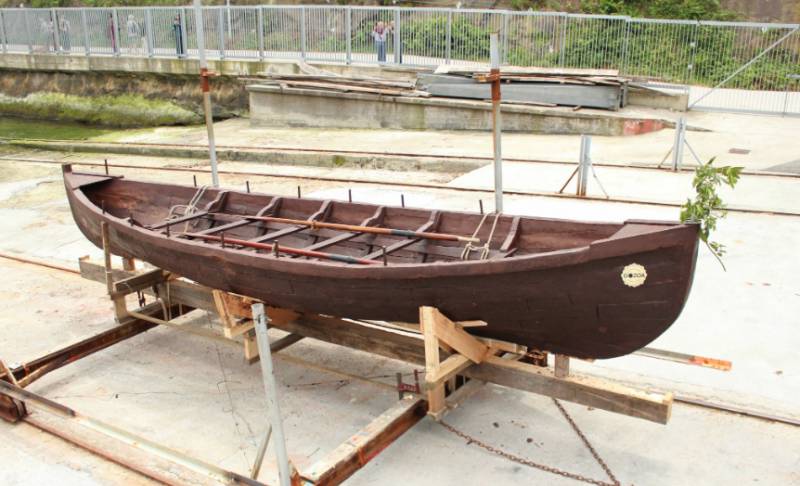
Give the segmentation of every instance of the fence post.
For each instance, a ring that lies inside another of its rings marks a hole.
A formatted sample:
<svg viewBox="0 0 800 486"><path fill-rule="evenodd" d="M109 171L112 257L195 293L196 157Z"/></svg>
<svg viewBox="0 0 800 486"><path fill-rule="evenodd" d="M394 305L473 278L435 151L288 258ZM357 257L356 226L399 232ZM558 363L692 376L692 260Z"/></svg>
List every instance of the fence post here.
<svg viewBox="0 0 800 486"><path fill-rule="evenodd" d="M88 57L91 53L89 36L88 31L88 27L87 16L85 8L81 8L81 19L85 50L85 55Z"/></svg>
<svg viewBox="0 0 800 486"><path fill-rule="evenodd" d="M452 40L452 16L453 14L452 10L448 10L447 24L446 35L446 55L445 64L451 64L451 58L452 54L451 50Z"/></svg>
<svg viewBox="0 0 800 486"><path fill-rule="evenodd" d="M145 25L146 33L147 53L148 57L154 57L154 38L153 27L152 12L152 8L149 7L145 9Z"/></svg>
<svg viewBox="0 0 800 486"><path fill-rule="evenodd" d="M120 43L121 39L119 26L118 13L117 8L112 8L112 44L113 52L114 56L120 56Z"/></svg>
<svg viewBox="0 0 800 486"><path fill-rule="evenodd" d="M346 28L345 26L346 33L346 64L351 64L352 60L352 10L350 6L346 6Z"/></svg>
<svg viewBox="0 0 800 486"><path fill-rule="evenodd" d="M676 122L674 144L672 154L673 155L672 166L672 171L678 171L682 164L684 151L685 129L685 117L680 117Z"/></svg>
<svg viewBox="0 0 800 486"><path fill-rule="evenodd" d="M300 7L301 11L301 22L300 27L301 27L300 31L301 39L300 46L301 44L301 57L304 61L306 58L306 11L305 7Z"/></svg>
<svg viewBox="0 0 800 486"><path fill-rule="evenodd" d="M698 36L698 32L700 27L700 22L696 21L692 30L691 42L690 43L691 50L690 61L687 67L687 71L686 82L687 86L691 86L694 79L695 67L696 56L697 50Z"/></svg>
<svg viewBox="0 0 800 486"><path fill-rule="evenodd" d="M225 12L220 6L217 10L218 37L219 49L219 56L220 60L225 59Z"/></svg>
<svg viewBox="0 0 800 486"><path fill-rule="evenodd" d="M507 57L509 36L508 34L510 14L507 10L503 14L503 26L502 30L503 46L501 56L501 64L508 64L508 55Z"/></svg>
<svg viewBox="0 0 800 486"><path fill-rule="evenodd" d="M564 68L565 61L566 35L569 20L568 14L562 14L561 44L559 50L559 66Z"/></svg>
<svg viewBox="0 0 800 486"><path fill-rule="evenodd" d="M0 9L0 39L2 47L2 52L7 54L8 50L8 41L6 35L5 23L3 11L4 10Z"/></svg>
<svg viewBox="0 0 800 486"><path fill-rule="evenodd" d="M394 27L393 31L394 53L394 64L402 64L401 35L401 13L399 8L395 8L394 13Z"/></svg>
<svg viewBox="0 0 800 486"><path fill-rule="evenodd" d="M29 17L28 13L28 9L23 9L23 20L25 25L26 37L28 42L28 46L29 54L33 54L33 42L30 25Z"/></svg>
<svg viewBox="0 0 800 486"><path fill-rule="evenodd" d="M589 169L591 162L590 154L591 152L591 136L587 135L582 135L581 137L579 167L576 184L576 195L585 197L587 188Z"/></svg>
<svg viewBox="0 0 800 486"><path fill-rule="evenodd" d="M257 12L258 36L258 40L259 58L262 62L265 57L264 21L263 14L263 7L259 6Z"/></svg>
<svg viewBox="0 0 800 486"><path fill-rule="evenodd" d="M53 43L54 53L57 54L60 52L60 29L58 23L57 16L55 8L51 8L49 14L50 12L50 20L53 26L52 33L48 32L53 38L48 40L48 44L52 41Z"/></svg>
<svg viewBox="0 0 800 486"><path fill-rule="evenodd" d="M629 52L629 48L631 25L633 20L628 16L625 20L626 23L625 28L625 36L623 42L623 46L622 63L619 74L623 76L627 74L628 60Z"/></svg>

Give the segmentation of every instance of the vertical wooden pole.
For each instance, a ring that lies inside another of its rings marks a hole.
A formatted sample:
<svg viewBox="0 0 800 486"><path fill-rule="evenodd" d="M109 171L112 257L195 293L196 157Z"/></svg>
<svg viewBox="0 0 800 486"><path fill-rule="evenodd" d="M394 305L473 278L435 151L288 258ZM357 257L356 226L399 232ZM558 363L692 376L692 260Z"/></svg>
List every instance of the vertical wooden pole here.
<svg viewBox="0 0 800 486"><path fill-rule="evenodd" d="M557 354L556 353L554 363L554 373L555 377L560 378L567 378L569 375L569 357L565 355Z"/></svg>
<svg viewBox="0 0 800 486"><path fill-rule="evenodd" d="M106 281L107 291L114 304L115 315L118 322L128 314L124 296L114 296L114 291L113 272L111 260L110 239L110 233L107 221L101 221L101 236L104 255L105 277Z"/></svg>
<svg viewBox="0 0 800 486"><path fill-rule="evenodd" d="M420 324L424 339L426 381L433 381L438 374L440 364L439 345L439 341L435 333L435 324L434 308L430 307L420 307ZM427 392L428 408L428 413L436 419L440 418L445 406L444 384L442 384Z"/></svg>

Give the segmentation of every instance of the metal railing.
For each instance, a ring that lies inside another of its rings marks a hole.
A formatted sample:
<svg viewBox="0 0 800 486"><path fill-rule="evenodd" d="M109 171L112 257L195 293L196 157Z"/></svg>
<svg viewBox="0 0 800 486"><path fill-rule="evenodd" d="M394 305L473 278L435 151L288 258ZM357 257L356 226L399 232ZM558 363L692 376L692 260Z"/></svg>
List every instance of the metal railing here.
<svg viewBox="0 0 800 486"><path fill-rule="evenodd" d="M209 59L295 59L348 63L385 63L423 66L488 64L490 32L499 32L502 62L512 65L618 69L622 75L641 78L661 87L688 92L694 108L793 114L800 114L800 25L785 24L639 19L622 16L585 15L547 12L420 8L320 6L211 6L203 8L203 24ZM0 9L0 52L18 52L97 56L196 57L195 13L191 7L119 7L105 8ZM373 33L377 22L384 22L386 33L381 55Z"/></svg>

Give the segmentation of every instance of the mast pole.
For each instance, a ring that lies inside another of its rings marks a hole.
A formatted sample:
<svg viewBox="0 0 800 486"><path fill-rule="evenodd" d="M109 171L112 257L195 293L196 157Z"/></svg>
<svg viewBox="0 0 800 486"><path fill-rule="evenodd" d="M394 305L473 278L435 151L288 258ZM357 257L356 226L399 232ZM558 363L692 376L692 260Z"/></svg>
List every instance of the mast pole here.
<svg viewBox="0 0 800 486"><path fill-rule="evenodd" d="M219 181L217 165L217 157L215 143L211 102L210 98L209 75L205 51L203 15L201 0L194 0L193 3L195 20L197 44L200 69L201 86L203 98L203 105L206 125L208 134L208 140L209 154L212 176L212 183L214 187L219 187Z"/></svg>

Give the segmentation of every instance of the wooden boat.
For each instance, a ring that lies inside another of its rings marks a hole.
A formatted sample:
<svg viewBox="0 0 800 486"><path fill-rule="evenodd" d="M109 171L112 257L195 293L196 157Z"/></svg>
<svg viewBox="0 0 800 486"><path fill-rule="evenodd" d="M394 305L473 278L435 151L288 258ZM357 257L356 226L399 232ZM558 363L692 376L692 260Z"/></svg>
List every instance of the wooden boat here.
<svg viewBox="0 0 800 486"><path fill-rule="evenodd" d="M112 253L137 258L213 288L262 299L267 304L301 311L357 319L417 322L419 306L435 306L454 321L483 320L489 325L467 329L473 334L582 358L609 358L628 354L650 343L667 329L679 316L690 291L698 244L697 225L652 221L628 221L624 223L596 223L516 216L428 210L250 193L239 191L135 181L107 175L76 173L64 166L64 180L73 216L82 233L96 245L101 246L101 221L108 223Z"/></svg>

